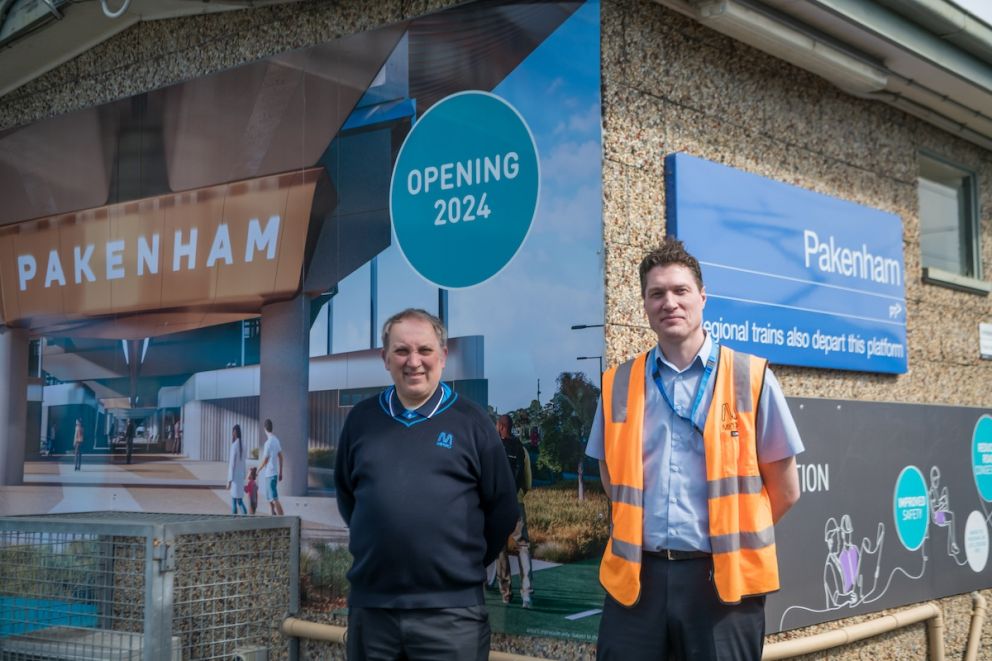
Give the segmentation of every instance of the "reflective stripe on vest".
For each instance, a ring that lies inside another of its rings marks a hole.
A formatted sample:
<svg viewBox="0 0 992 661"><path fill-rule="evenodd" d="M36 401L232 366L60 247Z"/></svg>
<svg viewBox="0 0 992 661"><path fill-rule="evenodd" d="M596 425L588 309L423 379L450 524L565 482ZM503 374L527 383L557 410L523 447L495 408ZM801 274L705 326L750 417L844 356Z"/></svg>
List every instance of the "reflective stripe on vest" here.
<svg viewBox="0 0 992 661"><path fill-rule="evenodd" d="M640 593L640 573L643 533L643 487L642 434L644 407L645 355L605 372L603 384L604 447L606 460L611 476L611 534L600 568L600 581L618 603L630 606L636 603Z"/></svg>
<svg viewBox="0 0 992 661"><path fill-rule="evenodd" d="M710 538L716 587L721 601L735 604L744 597L777 591L779 584L770 502L758 469L755 440L756 412L767 361L721 346L712 395L703 432L706 464ZM645 375L647 352L605 373L603 387L605 457L611 482L612 533L600 567L600 581L615 600L630 607L639 599L641 547L643 542L643 432Z"/></svg>

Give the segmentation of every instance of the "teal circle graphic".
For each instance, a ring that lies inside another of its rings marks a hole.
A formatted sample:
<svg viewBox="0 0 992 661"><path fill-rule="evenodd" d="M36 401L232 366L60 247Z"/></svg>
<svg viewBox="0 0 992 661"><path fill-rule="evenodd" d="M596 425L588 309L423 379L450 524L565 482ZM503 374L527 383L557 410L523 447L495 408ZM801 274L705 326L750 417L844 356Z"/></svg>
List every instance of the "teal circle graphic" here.
<svg viewBox="0 0 992 661"><path fill-rule="evenodd" d="M972 469L977 489L982 499L988 502L992 500L992 417L984 414L977 422L973 433L972 446Z"/></svg>
<svg viewBox="0 0 992 661"><path fill-rule="evenodd" d="M907 466L900 473L895 487L893 503L893 512L897 533L900 541L909 551L914 551L920 548L925 540L929 521L929 500L927 486L921 471L916 466Z"/></svg>
<svg viewBox="0 0 992 661"><path fill-rule="evenodd" d="M399 249L414 270L437 287L453 289L470 287L488 280L507 266L525 242L536 212L540 189L540 166L535 140L521 114L505 100L489 92L471 91L449 95L430 108L412 128L401 147L392 175L389 204L393 230Z"/></svg>

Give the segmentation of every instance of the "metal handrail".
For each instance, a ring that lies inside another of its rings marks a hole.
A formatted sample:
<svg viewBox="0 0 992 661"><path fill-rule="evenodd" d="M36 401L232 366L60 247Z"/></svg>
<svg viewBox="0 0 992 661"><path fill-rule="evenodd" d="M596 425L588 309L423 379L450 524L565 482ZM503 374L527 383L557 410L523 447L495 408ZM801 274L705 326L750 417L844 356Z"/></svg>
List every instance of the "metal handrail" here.
<svg viewBox="0 0 992 661"><path fill-rule="evenodd" d="M927 622L930 651L929 661L944 661L943 631L944 627L942 611L937 605L931 602L871 620L822 633L797 639L777 642L765 646L761 661L773 661L816 652L851 643L925 621Z"/></svg>
<svg viewBox="0 0 992 661"><path fill-rule="evenodd" d="M764 648L762 661L774 661L817 652L859 641L922 622L927 623L929 646L929 661L944 661L943 612L935 603L931 602L871 620L811 636L768 644ZM282 623L281 630L287 636L345 644L347 639L347 627L314 622L288 616ZM975 661L980 647L982 630L986 615L986 600L980 593L972 592L973 609L964 661ZM546 659L497 651L490 651L490 661L550 661Z"/></svg>
<svg viewBox="0 0 992 661"><path fill-rule="evenodd" d="M984 597L976 591L971 593L973 604L973 609L969 633L969 636L964 661L976 661L981 644L981 639L982 631L986 616L986 601Z"/></svg>
<svg viewBox="0 0 992 661"><path fill-rule="evenodd" d="M339 626L308 621L292 617L288 617L282 622L281 629L285 635L315 640L345 644L347 639L347 628ZM490 661L549 661L547 659L491 650L489 656Z"/></svg>

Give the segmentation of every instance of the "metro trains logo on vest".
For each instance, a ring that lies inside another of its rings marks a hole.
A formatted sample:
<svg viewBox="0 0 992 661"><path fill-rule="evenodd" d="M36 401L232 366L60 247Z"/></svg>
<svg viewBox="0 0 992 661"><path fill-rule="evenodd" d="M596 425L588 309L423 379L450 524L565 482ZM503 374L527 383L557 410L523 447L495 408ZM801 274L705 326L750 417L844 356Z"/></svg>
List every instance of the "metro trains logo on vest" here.
<svg viewBox="0 0 992 661"><path fill-rule="evenodd" d="M723 431L730 431L732 436L738 436L737 417L737 413L731 407L729 403L724 403L721 410L721 426Z"/></svg>

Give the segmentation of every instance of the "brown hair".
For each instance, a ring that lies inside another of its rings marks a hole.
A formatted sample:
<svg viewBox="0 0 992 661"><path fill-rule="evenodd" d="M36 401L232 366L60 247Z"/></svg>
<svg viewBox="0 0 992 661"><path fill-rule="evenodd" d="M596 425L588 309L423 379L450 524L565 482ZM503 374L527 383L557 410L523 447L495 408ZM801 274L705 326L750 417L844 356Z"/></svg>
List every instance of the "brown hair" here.
<svg viewBox="0 0 992 661"><path fill-rule="evenodd" d="M642 297L646 294L646 281L648 273L654 268L672 265L682 265L691 271L699 288L703 288L703 280L700 266L698 260L687 251L682 241L670 236L666 236L660 246L650 251L642 260L639 267L639 272Z"/></svg>
<svg viewBox="0 0 992 661"><path fill-rule="evenodd" d="M445 348L447 343L447 332L443 324L439 318L432 314L422 309L416 308L408 308L393 315L384 323L382 331L382 345L384 350L388 352L390 330L394 324L407 319L416 319L430 323L438 339L441 349Z"/></svg>

